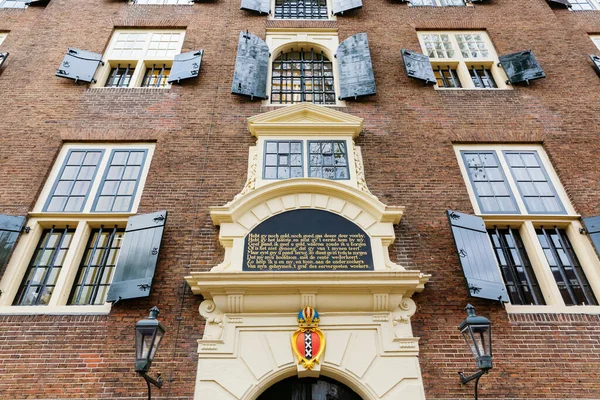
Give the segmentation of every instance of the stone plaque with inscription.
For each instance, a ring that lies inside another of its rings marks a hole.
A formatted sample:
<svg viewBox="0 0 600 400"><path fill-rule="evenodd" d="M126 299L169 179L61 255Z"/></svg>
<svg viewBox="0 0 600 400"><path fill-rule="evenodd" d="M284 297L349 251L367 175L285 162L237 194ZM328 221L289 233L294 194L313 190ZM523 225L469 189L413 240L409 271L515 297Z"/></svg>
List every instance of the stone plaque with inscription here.
<svg viewBox="0 0 600 400"><path fill-rule="evenodd" d="M282 213L272 217L255 227L245 238L243 266L243 271L312 271L347 270L358 271L373 270L373 263L370 238L360 227L345 218L327 211L308 209L301 209Z"/></svg>

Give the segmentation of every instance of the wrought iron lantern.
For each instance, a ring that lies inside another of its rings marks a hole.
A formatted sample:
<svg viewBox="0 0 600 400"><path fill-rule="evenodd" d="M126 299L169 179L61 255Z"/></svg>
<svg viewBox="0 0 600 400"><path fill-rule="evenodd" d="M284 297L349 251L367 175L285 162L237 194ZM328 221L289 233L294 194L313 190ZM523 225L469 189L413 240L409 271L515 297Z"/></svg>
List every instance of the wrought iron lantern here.
<svg viewBox="0 0 600 400"><path fill-rule="evenodd" d="M465 309L467 312L467 318L461 322L459 328L465 340L475 359L476 364L480 371L470 376L466 376L461 372L459 372L461 383L465 384L475 379L475 399L477 400L478 390L478 383L481 376L487 373L493 367L492 360L492 351L491 328L490 322L487 318L475 315L475 307L468 303Z"/></svg>
<svg viewBox="0 0 600 400"><path fill-rule="evenodd" d="M136 323L135 330L136 334L135 339L136 352L135 371L145 379L148 387L148 399L151 399L151 384L159 388L164 384L159 373L156 380L150 377L146 374L149 370L157 351L165 332L164 328L157 319L159 312L158 307L153 307L150 311L149 317L141 320Z"/></svg>

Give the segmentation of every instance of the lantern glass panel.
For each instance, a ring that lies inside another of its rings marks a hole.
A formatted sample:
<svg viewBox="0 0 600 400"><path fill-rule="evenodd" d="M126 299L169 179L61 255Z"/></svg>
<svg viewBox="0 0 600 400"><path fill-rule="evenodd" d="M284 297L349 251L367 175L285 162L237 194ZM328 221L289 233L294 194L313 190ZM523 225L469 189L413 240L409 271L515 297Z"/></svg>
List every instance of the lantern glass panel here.
<svg viewBox="0 0 600 400"><path fill-rule="evenodd" d="M151 362L154 358L157 350L161 342L164 332L159 326L156 330L156 335L154 343L154 345L151 350L150 357Z"/></svg>
<svg viewBox="0 0 600 400"><path fill-rule="evenodd" d="M156 327L137 327L136 332L136 359L148 359L148 356L151 349L154 334L157 329Z"/></svg>

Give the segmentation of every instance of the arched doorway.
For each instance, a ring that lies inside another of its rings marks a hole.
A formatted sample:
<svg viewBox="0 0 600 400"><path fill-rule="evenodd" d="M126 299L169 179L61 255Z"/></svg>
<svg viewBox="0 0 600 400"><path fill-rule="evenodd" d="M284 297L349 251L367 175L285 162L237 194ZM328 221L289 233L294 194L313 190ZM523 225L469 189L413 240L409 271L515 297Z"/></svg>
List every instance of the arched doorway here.
<svg viewBox="0 0 600 400"><path fill-rule="evenodd" d="M327 377L322 377L317 379L311 378L303 378L291 377L278 382L272 386L259 396L257 400L362 400L360 396L343 384Z"/></svg>

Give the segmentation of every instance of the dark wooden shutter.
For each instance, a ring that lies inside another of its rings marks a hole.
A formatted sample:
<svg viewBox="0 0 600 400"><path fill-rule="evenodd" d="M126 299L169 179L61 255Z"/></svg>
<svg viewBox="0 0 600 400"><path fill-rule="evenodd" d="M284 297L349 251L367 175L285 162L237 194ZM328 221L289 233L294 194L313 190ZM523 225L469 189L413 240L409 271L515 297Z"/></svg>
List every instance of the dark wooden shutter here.
<svg viewBox="0 0 600 400"><path fill-rule="evenodd" d="M0 214L0 273L2 273L9 259L13 249L23 227L25 221L25 217L19 216L13 216Z"/></svg>
<svg viewBox="0 0 600 400"><path fill-rule="evenodd" d="M474 297L508 302L508 298L500 271L483 219L475 216L448 210L448 216L459 258L467 284L469 294Z"/></svg>
<svg viewBox="0 0 600 400"><path fill-rule="evenodd" d="M504 69L509 79L510 83L518 83L525 82L529 85L529 81L537 79L544 78L546 75L537 61L531 50L524 51L501 56L499 58L500 63Z"/></svg>
<svg viewBox="0 0 600 400"><path fill-rule="evenodd" d="M565 8L571 8L571 5L568 0L547 0L548 4L552 7Z"/></svg>
<svg viewBox="0 0 600 400"><path fill-rule="evenodd" d="M332 0L332 13L335 15L342 14L347 11L362 8L362 0Z"/></svg>
<svg viewBox="0 0 600 400"><path fill-rule="evenodd" d="M162 211L151 214L137 215L129 218L123 241L115 270L115 274L108 293L107 302L136 298L146 297L150 295L150 291L159 254L165 224L167 217L167 211Z"/></svg>
<svg viewBox="0 0 600 400"><path fill-rule="evenodd" d="M3 64L6 60L9 55L9 53L7 52L5 53L0 53L0 68L1 68Z"/></svg>
<svg viewBox="0 0 600 400"><path fill-rule="evenodd" d="M600 57L595 55L590 55L590 58L595 71L600 77ZM1 62L0 64L1 66Z"/></svg>
<svg viewBox="0 0 600 400"><path fill-rule="evenodd" d="M232 87L232 93L242 95L249 96L252 98L267 99L266 93L269 56L269 49L266 43L262 39L257 36L247 32L241 32L239 38L234 75Z"/></svg>
<svg viewBox="0 0 600 400"><path fill-rule="evenodd" d="M56 76L89 83L91 82L95 82L94 75L98 67L102 62L102 56L103 55L87 51L73 48L69 48L60 67L56 72Z"/></svg>
<svg viewBox="0 0 600 400"><path fill-rule="evenodd" d="M593 217L583 218L583 221L587 231L598 254L600 255L600 216Z"/></svg>
<svg viewBox="0 0 600 400"><path fill-rule="evenodd" d="M241 4L240 8L243 10L254 11L263 14L270 14L270 0L241 0Z"/></svg>
<svg viewBox="0 0 600 400"><path fill-rule="evenodd" d="M179 82L186 79L197 78L200 70L203 54L203 50L198 50L198 51L183 53L175 56L171 70L171 71L167 80L168 83Z"/></svg>
<svg viewBox="0 0 600 400"><path fill-rule="evenodd" d="M408 50L402 49L401 51L406 72L408 77L424 81L425 84L432 83L436 83L436 79L428 56Z"/></svg>
<svg viewBox="0 0 600 400"><path fill-rule="evenodd" d="M376 94L376 87L367 35L366 33L359 33L346 39L339 45L336 53L336 57L338 61L340 89L340 99L354 98L361 96Z"/></svg>

